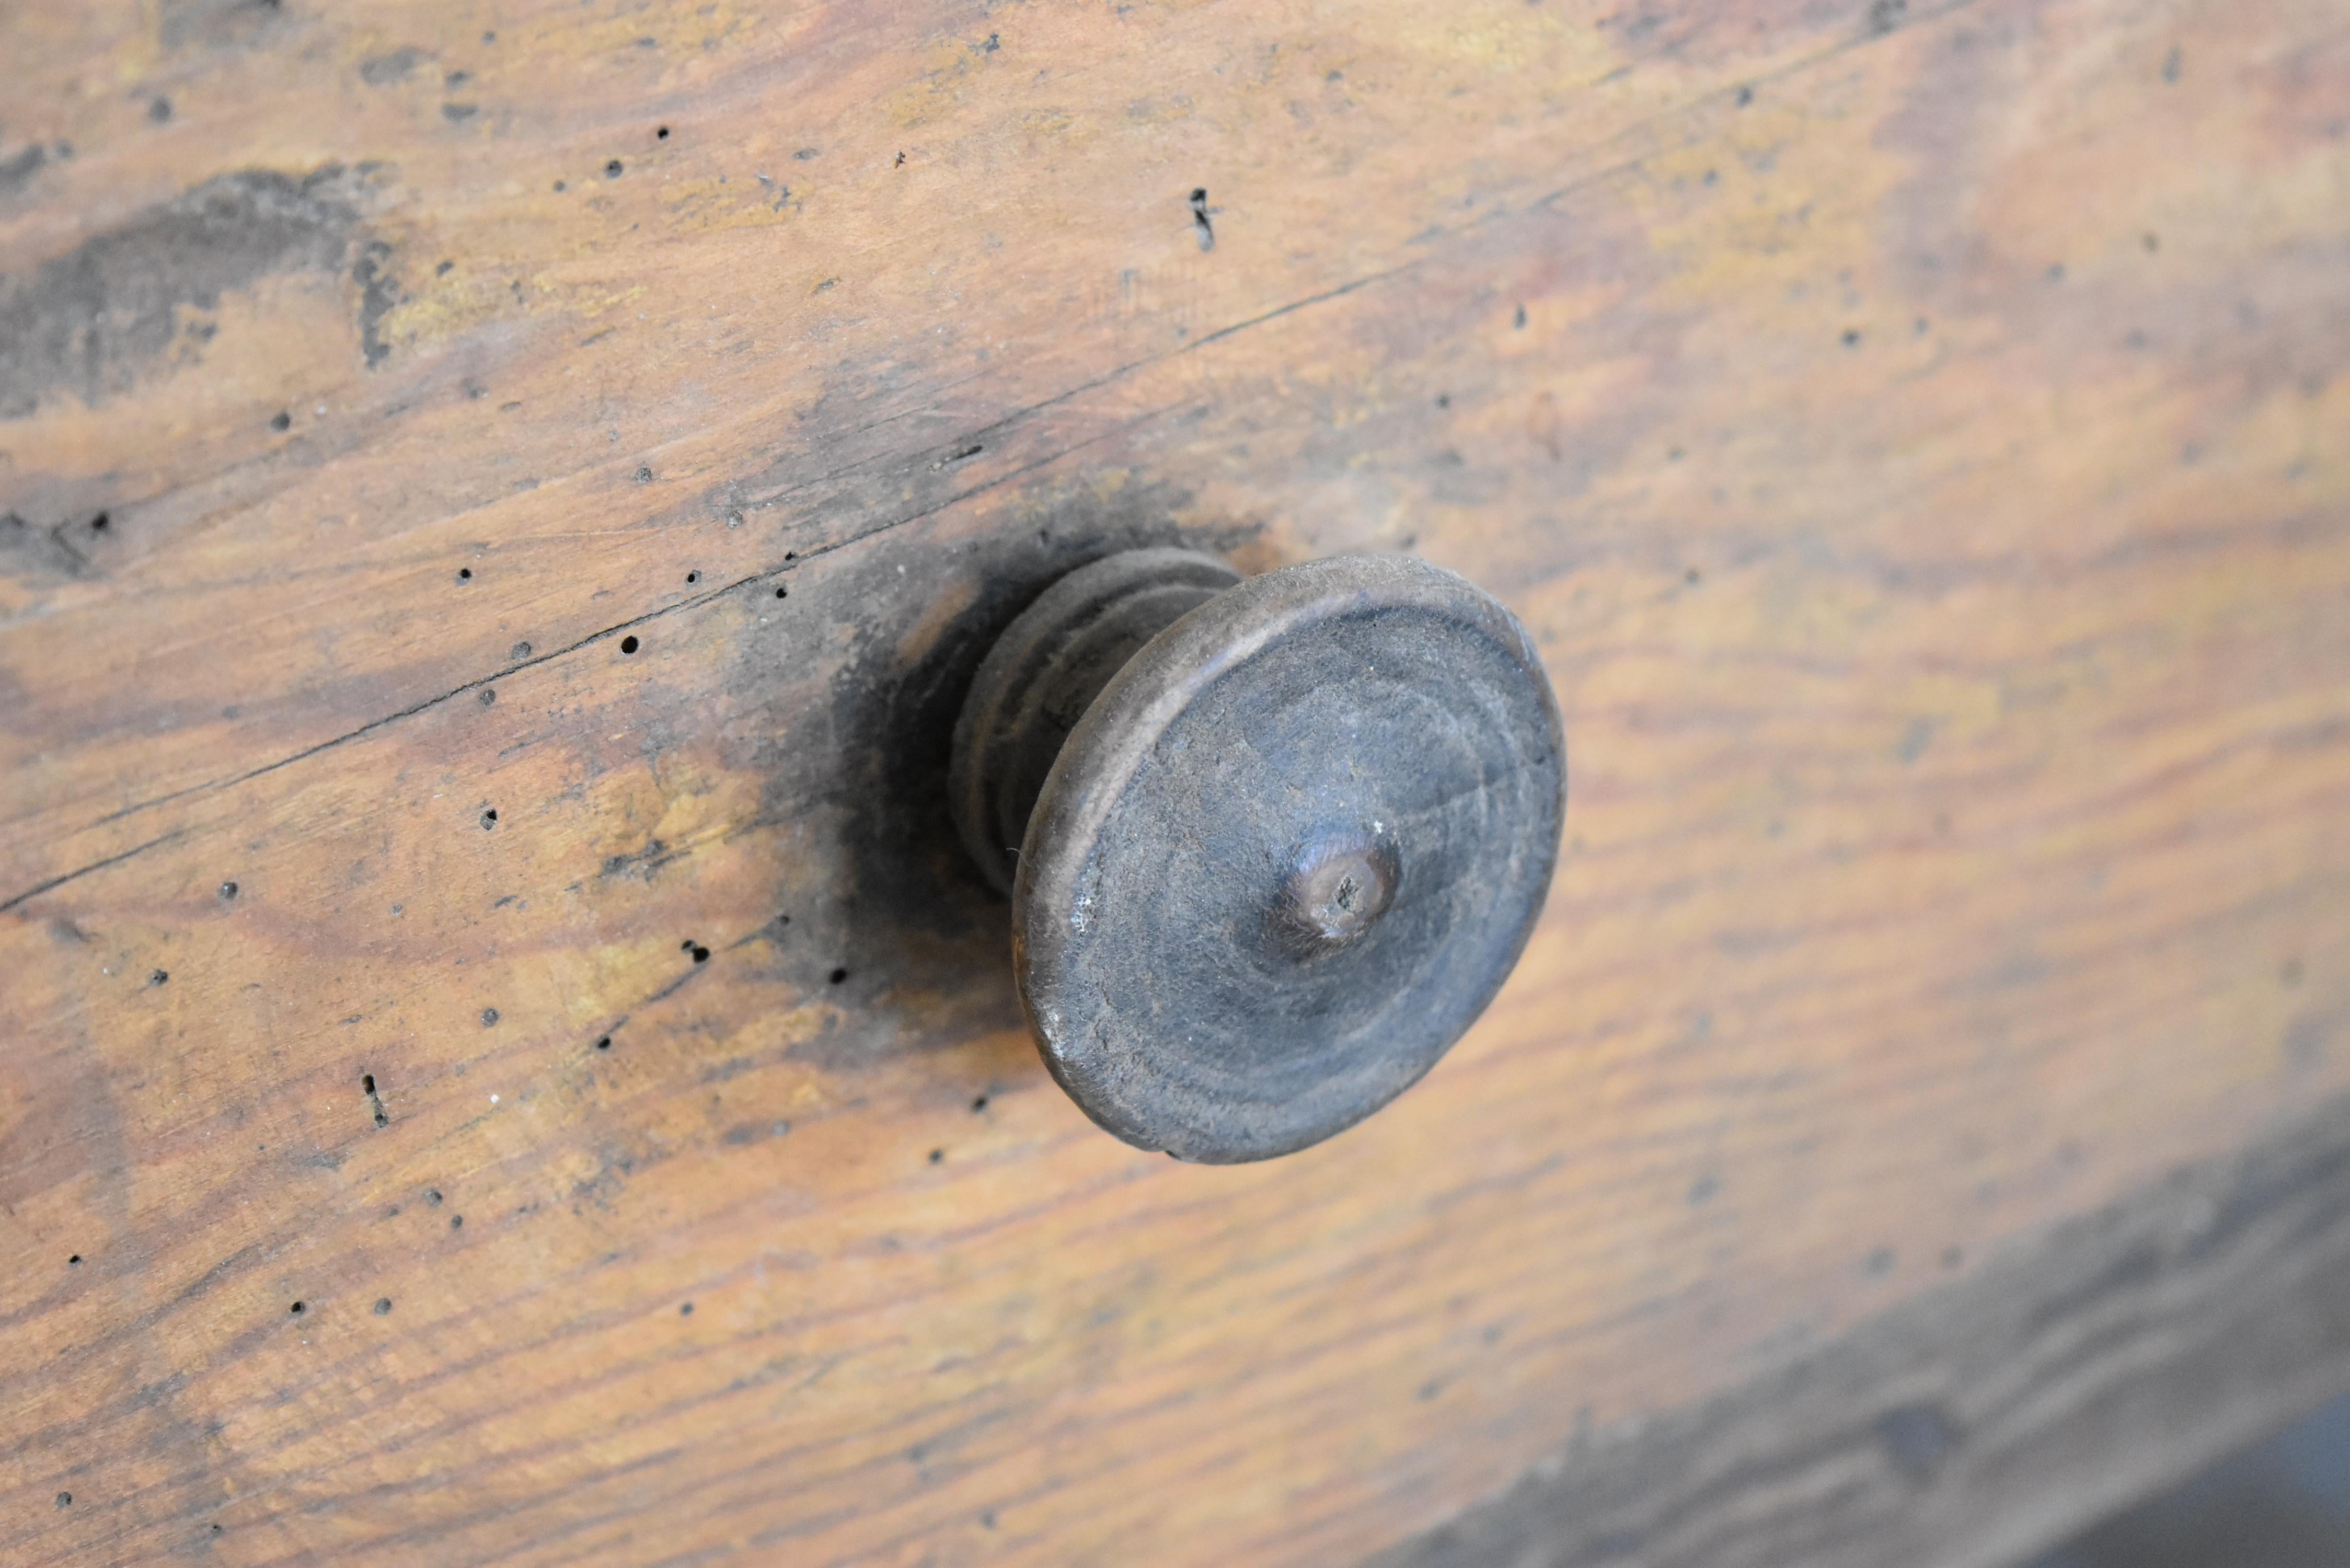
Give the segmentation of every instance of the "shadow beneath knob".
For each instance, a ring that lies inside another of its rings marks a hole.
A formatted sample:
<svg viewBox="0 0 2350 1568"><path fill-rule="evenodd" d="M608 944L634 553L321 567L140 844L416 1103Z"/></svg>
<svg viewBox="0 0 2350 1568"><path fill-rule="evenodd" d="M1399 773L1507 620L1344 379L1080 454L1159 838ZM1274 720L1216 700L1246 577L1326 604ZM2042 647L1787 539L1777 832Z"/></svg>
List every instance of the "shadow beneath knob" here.
<svg viewBox="0 0 2350 1568"><path fill-rule="evenodd" d="M1172 544L1222 555L1257 535L1261 528L1179 529L1170 519L1183 498L1163 489L1132 484L1106 500L1088 494L1046 503L993 537L957 545L914 528L848 547L808 583L806 609L821 612L826 648L845 648L829 691L830 777L791 781L788 763L770 777L795 801L769 800L769 819L837 822L837 881L792 946L807 958L801 985L838 992L846 1022L797 1051L828 1067L844 1068L895 1052L961 1045L991 1033L1021 1040L1006 1072L1042 1071L1028 1045L1012 973L1008 905L973 867L949 815L947 780L954 724L982 659L1021 611L1058 577L1107 554ZM786 722L802 730L813 714L796 712Z"/></svg>

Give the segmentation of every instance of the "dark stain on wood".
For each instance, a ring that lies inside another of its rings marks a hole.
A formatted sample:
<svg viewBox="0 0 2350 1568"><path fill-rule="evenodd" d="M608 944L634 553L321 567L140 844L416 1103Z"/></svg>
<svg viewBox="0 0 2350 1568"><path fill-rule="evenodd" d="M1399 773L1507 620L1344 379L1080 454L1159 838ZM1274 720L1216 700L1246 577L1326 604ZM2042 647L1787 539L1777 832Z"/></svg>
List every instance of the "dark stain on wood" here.
<svg viewBox="0 0 2350 1568"><path fill-rule="evenodd" d="M48 157L47 146L35 141L0 160L0 198L11 197L29 185Z"/></svg>
<svg viewBox="0 0 2350 1568"><path fill-rule="evenodd" d="M285 0L163 0L160 7L160 34L164 46L171 48L251 48L271 41L277 24L286 18Z"/></svg>
<svg viewBox="0 0 2350 1568"><path fill-rule="evenodd" d="M0 286L0 419L27 418L46 398L63 392L93 405L130 389L182 334L182 311L216 308L224 296L275 274L338 267L359 219L355 180L340 164L329 164L299 178L271 170L250 170L215 177Z"/></svg>
<svg viewBox="0 0 2350 1568"><path fill-rule="evenodd" d="M427 57L424 51L412 47L402 47L383 54L370 57L362 61L359 67L360 78L369 86L386 86L406 79Z"/></svg>
<svg viewBox="0 0 2350 1568"><path fill-rule="evenodd" d="M45 528L36 526L14 512L0 514L0 573L33 583L95 576L95 566L87 555L73 543L69 535L70 523L61 522Z"/></svg>
<svg viewBox="0 0 2350 1568"><path fill-rule="evenodd" d="M1177 523L1193 509L1185 493L1166 483L1135 480L1103 493L1090 488L1044 491L1014 507L1020 524L950 554L927 538L881 536L834 563L820 585L768 611L775 643L745 642L731 685L772 719L746 727L756 739L747 763L764 781L759 821L785 822L814 813L837 823L847 888L809 889L791 943L771 960L797 983L813 984L844 958L886 1016L890 992L955 999L953 1020L930 1018L913 1037L932 1040L1020 1025L1007 963L1007 908L971 866L946 810L946 781L953 722L985 650L1038 592L1074 566L1122 550L1168 543L1231 550L1260 532L1253 522ZM771 647L847 649L830 672L819 725L787 672L779 681ZM801 1054L827 1067L852 1064L902 1032L850 1028L804 1043Z"/></svg>

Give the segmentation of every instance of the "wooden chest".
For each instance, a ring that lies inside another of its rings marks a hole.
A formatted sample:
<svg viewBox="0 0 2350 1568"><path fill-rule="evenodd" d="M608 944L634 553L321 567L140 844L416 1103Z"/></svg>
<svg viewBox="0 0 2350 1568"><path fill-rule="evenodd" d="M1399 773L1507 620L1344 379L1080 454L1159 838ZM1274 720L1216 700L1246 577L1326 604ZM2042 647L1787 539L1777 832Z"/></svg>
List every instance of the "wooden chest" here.
<svg viewBox="0 0 2350 1568"><path fill-rule="evenodd" d="M2328 0L1471 0L1449 4L636 0L100 0L0 8L0 1556L13 1563L1975 1565L1996 1565L2340 1388L2350 1362L2350 17ZM1186 1166L1106 1137L1045 1075L1013 992L1004 915L945 823L947 736L980 653L1045 583L1116 548L1173 542L1259 570L1351 551L1419 555L1493 590L1534 632L1565 712L1572 780L1558 876L1524 960L1486 1018L1418 1087L1332 1142L1263 1165Z"/></svg>

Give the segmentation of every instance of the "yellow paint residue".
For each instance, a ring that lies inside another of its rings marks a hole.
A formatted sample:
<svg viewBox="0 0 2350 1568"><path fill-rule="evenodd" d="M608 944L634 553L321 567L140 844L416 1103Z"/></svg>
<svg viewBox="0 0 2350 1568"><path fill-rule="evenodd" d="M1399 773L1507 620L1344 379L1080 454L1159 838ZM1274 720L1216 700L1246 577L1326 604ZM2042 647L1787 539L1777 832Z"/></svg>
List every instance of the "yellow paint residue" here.
<svg viewBox="0 0 2350 1568"><path fill-rule="evenodd" d="M941 42L927 52L920 73L911 84L889 97L885 112L889 123L909 130L944 119L960 109L976 79L1000 52L1001 41L986 37Z"/></svg>

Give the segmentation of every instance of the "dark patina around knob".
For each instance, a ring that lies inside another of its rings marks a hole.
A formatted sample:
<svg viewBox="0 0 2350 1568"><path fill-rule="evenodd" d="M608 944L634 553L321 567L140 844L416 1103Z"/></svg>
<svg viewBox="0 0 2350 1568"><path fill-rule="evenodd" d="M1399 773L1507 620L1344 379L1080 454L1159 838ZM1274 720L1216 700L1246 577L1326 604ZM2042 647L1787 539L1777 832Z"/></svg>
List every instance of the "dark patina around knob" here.
<svg viewBox="0 0 2350 1568"><path fill-rule="evenodd" d="M1210 556L1162 548L1107 556L1057 581L1014 623L984 660L957 726L951 788L958 827L985 874L1013 898L1014 958L1021 994L1048 1068L1090 1117L1128 1143L1205 1163L1259 1159L1305 1147L1367 1116L1421 1076L1482 1012L1513 966L1539 913L1555 860L1565 802L1564 738L1556 702L1525 630L1498 601L1454 574L1410 558L1339 556L1245 578Z"/></svg>

